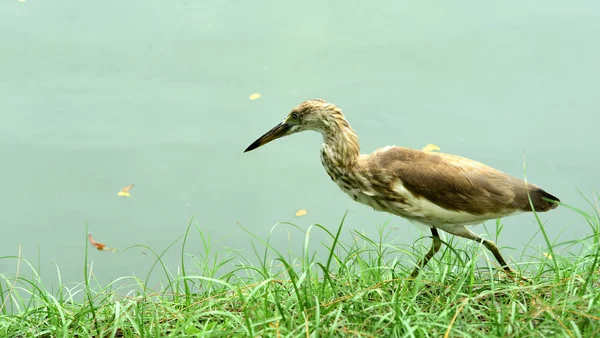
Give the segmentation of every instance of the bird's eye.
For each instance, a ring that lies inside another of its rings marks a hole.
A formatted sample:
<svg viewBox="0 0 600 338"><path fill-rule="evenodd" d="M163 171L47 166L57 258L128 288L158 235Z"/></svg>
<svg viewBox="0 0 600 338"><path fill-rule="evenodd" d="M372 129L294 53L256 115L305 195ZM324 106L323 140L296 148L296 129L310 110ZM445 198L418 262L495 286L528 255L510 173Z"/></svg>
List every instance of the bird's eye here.
<svg viewBox="0 0 600 338"><path fill-rule="evenodd" d="M299 118L299 117L298 113L292 113L292 118L297 121Z"/></svg>

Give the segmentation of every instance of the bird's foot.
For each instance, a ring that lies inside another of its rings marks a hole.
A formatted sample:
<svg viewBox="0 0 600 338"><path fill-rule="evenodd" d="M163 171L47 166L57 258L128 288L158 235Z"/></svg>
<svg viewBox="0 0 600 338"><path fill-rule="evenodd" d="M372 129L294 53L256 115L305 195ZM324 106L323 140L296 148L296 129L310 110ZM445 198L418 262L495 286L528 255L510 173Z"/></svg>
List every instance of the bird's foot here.
<svg viewBox="0 0 600 338"><path fill-rule="evenodd" d="M506 266L503 269L507 276L516 282L519 281L530 284L532 283L531 279L528 278L520 274L514 270Z"/></svg>

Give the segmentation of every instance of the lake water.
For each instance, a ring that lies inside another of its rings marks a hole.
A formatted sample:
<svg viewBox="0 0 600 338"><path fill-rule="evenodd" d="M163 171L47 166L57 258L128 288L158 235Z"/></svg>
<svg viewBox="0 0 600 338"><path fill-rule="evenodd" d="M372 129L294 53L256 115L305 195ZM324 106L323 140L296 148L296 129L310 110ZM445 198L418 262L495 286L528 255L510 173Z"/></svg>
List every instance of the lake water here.
<svg viewBox="0 0 600 338"><path fill-rule="evenodd" d="M249 144L281 120L299 102L317 96L341 106L360 137L363 153L392 143L417 149L434 142L445 152L476 159L522 179L524 154L528 179L576 207L587 208L577 188L588 198L600 184L599 129L600 69L600 4L596 1L552 1L464 2L458 3L387 1L171 1L3 1L0 5L0 157L0 227L0 257L20 254L40 267L44 278L53 279L56 262L65 281L82 281L87 226L97 240L120 249L139 243L160 251L183 234L192 217L218 251L225 246L252 258L251 238L237 222L264 239L278 221L290 221L305 229L317 222L333 230L348 210L342 241L350 241L354 229L376 238L378 227L388 222L403 243L412 243L423 234L404 219L380 213L352 201L332 183L319 162L320 134L306 133L283 139L248 154L242 152ZM145 275L155 258L138 248L119 254L88 249L97 276L105 281L124 275ZM539 229L532 214L504 219L505 228L498 245L517 248L502 251L512 259ZM560 235L560 241L589 236L588 226L566 207L541 216L552 240L573 220L569 230ZM288 240L287 227L273 234L277 247L298 246L303 238ZM16 261L1 259L0 273L15 274ZM194 234L186 250L192 254L202 251L201 240ZM176 248L165 259L174 272L180 259ZM133 182L132 197L117 197L118 190ZM308 209L307 216L295 217L297 209ZM251 93L263 94L259 100L248 100ZM544 246L540 235L531 246Z"/></svg>

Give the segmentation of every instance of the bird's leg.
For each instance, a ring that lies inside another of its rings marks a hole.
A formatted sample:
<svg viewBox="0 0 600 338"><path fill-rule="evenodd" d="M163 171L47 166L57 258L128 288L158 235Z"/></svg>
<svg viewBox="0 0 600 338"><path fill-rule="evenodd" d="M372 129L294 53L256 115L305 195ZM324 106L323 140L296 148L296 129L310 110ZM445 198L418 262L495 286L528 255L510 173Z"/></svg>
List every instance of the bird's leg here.
<svg viewBox="0 0 600 338"><path fill-rule="evenodd" d="M515 270L511 269L508 265L504 260L498 248L494 242L490 240L482 239L481 238L481 242L487 249L491 251L498 262L502 267L507 274L514 280L514 279L517 274ZM518 275L519 279L525 282L531 282L526 276Z"/></svg>
<svg viewBox="0 0 600 338"><path fill-rule="evenodd" d="M431 229L432 237L432 245L430 249L427 253L417 264L415 268L411 274L411 277L414 278L419 274L421 268L425 266L431 259L440 249L442 243L438 233L437 229L432 227Z"/></svg>
<svg viewBox="0 0 600 338"><path fill-rule="evenodd" d="M478 242L482 243L494 256L503 269L508 273L514 276L515 272L515 271L509 267L500 252L499 249L493 241L481 238L478 240Z"/></svg>
<svg viewBox="0 0 600 338"><path fill-rule="evenodd" d="M499 249L493 241L482 238L465 227L458 227L460 228L455 228L443 229L446 231L454 235L458 236L475 241L484 245L494 256L500 265L507 274L512 277L516 276L517 274L513 269L509 267L501 254ZM521 276L521 279L526 280L528 279Z"/></svg>

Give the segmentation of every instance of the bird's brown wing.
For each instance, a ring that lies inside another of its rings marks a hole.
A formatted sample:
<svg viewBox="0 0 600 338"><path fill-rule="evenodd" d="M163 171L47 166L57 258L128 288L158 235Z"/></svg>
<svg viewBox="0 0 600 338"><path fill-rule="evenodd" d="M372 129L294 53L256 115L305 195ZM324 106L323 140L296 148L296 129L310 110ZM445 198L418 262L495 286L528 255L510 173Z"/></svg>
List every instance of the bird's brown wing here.
<svg viewBox="0 0 600 338"><path fill-rule="evenodd" d="M536 211L545 211L555 208L556 204L542 199L547 198L558 201L558 199L536 186L518 179L478 162L457 156L440 153L428 152L399 147L393 147L373 154L369 161L371 165L375 166L399 179L404 187L416 197L426 199L447 210L462 211L474 214L505 214L517 211L531 211L528 196L528 192Z"/></svg>

